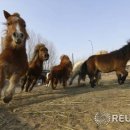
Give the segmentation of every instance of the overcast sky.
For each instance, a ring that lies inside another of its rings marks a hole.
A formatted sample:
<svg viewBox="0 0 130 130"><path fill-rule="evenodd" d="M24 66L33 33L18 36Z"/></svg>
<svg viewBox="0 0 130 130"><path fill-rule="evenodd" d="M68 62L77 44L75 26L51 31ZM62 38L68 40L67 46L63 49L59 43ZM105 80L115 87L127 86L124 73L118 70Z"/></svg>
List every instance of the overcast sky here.
<svg viewBox="0 0 130 130"><path fill-rule="evenodd" d="M54 43L56 47L59 56L62 54L66 54L70 55L74 53L75 58L82 58L86 57L86 58L92 54L92 50L91 41L93 45L93 50L95 54L99 50L106 50L111 51L119 48L123 46L130 37L130 0L0 0L0 33L2 36L2 31L4 27L1 23L6 21L3 15L3 10L6 10L11 13L19 12L26 22L28 30L33 30L34 32L39 34L44 38Z"/></svg>

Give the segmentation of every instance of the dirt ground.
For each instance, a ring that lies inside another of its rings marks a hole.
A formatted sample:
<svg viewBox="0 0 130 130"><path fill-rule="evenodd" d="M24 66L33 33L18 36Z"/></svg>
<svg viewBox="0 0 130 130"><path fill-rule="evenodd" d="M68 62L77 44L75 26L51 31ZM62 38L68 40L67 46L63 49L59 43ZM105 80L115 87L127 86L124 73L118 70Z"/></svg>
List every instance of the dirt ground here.
<svg viewBox="0 0 130 130"><path fill-rule="evenodd" d="M95 121L95 115L98 113L103 113L103 112L111 114L126 114L126 115L130 114L130 74L128 77L124 85L118 85L116 79L115 73L108 74L103 74L102 79L100 84L94 88L91 88L87 81L80 86L76 86L76 81L73 86L68 86L65 90L60 86L57 87L57 90L53 90L44 86L35 87L33 91L29 93L24 92L20 93L19 88L11 103L7 105L0 101L0 130L130 130L130 123L126 122L109 122L109 124L97 124Z"/></svg>

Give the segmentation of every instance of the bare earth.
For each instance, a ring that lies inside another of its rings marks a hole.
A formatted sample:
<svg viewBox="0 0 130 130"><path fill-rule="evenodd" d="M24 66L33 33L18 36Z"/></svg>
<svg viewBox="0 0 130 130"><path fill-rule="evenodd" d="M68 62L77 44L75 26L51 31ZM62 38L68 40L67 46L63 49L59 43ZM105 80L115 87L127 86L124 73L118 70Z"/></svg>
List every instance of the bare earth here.
<svg viewBox="0 0 130 130"><path fill-rule="evenodd" d="M88 83L87 79L86 84L82 84L80 87L76 86L76 82L73 86L69 86L68 88L64 89L60 86L57 87L57 90L53 90L44 86L36 87L34 89L31 93L19 93L19 88L15 95L13 101L8 105L3 103L1 99L0 104L0 130L130 130L130 123L126 122L121 123L119 122L111 122L107 125L104 124L100 125L96 124L94 119L97 112L113 114L123 114L130 115L130 74L128 77L124 85L118 85L116 79L115 73L108 74L103 74L102 80L100 84L93 89Z"/></svg>

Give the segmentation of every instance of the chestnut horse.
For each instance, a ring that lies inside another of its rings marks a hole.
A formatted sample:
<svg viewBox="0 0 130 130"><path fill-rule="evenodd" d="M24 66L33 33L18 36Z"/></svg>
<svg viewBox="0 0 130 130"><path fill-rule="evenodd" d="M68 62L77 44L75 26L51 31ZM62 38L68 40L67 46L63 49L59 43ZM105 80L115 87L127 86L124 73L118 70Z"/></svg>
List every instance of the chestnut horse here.
<svg viewBox="0 0 130 130"><path fill-rule="evenodd" d="M23 79L23 83L21 87L22 92L24 88L25 86L25 91L27 92L32 90L38 79L42 72L43 68L43 61L45 61L49 59L49 57L48 50L44 44L40 43L36 45L34 51L33 57L31 61L29 63L29 68L26 74Z"/></svg>
<svg viewBox="0 0 130 130"><path fill-rule="evenodd" d="M128 72L126 70L126 65L127 63L130 58L130 42L127 42L129 43L118 50L113 51L109 53L100 55L94 55L90 57L83 63L81 71L81 78L83 75L83 78L85 74L89 74L88 75L90 79L91 88L92 87L93 87L97 84L95 84L97 81L97 77L99 73L100 72L107 73L111 72L116 71L117 79L118 77L118 82L119 84L123 84L126 79L126 78L128 74Z"/></svg>
<svg viewBox="0 0 130 130"><path fill-rule="evenodd" d="M6 31L3 46L4 44L4 49L0 55L0 95L5 85L5 79L8 78L9 78L9 85L5 91L3 100L5 103L9 103L11 100L14 94L16 86L19 81L20 77L25 74L28 68L28 66L26 50L25 45L26 47L26 41L28 37L28 35L26 29L26 24L24 20L25 19L22 19L18 13L11 14L6 11L4 11L4 15L7 21L5 24L7 26L7 30Z"/></svg>
<svg viewBox="0 0 130 130"><path fill-rule="evenodd" d="M58 83L59 81L59 83L63 83L63 85L64 89L67 85L67 81L69 78L72 71L72 63L67 55L62 55L60 59L61 59L61 61L59 65L52 67L51 71L49 75L49 78L48 83L50 79L51 83L52 89L56 89L56 87Z"/></svg>

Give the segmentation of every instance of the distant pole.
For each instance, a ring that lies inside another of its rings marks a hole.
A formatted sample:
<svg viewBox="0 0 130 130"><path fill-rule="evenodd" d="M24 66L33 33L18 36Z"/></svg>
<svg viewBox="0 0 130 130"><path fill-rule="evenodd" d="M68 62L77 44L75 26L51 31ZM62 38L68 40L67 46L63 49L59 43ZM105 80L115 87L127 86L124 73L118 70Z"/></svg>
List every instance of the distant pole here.
<svg viewBox="0 0 130 130"><path fill-rule="evenodd" d="M91 40L87 40L90 42L92 50L92 55L93 53L93 44Z"/></svg>

